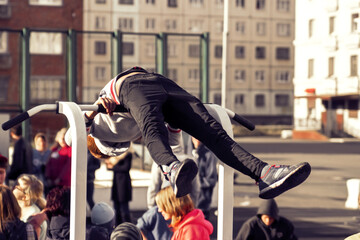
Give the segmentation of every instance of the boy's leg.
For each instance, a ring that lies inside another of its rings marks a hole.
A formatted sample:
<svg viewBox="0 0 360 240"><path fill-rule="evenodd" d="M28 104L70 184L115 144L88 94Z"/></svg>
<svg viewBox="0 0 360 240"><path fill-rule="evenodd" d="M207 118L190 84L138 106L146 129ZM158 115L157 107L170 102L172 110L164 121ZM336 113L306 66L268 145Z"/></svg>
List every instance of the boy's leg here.
<svg viewBox="0 0 360 240"><path fill-rule="evenodd" d="M309 163L303 163L293 166L270 166L246 151L231 138L230 138L222 127L207 111L200 101L194 97L188 95L186 92L182 95L178 93L168 102L165 109L165 120L172 125L182 129L202 142L222 161L226 164L256 180L259 184L260 192L260 197L265 198L273 198L285 191L290 189L298 185L304 181L310 173L311 169Z"/></svg>
<svg viewBox="0 0 360 240"><path fill-rule="evenodd" d="M182 162L179 161L173 153L169 144L168 135L168 131L165 125L164 118L162 112L162 106L167 99L167 95L158 80L156 75L150 74L142 74L129 77L130 78L124 81L120 93L120 98L126 108L128 108L132 116L137 123L142 133L146 145L150 154L156 163L160 166L166 177L170 182L177 197L183 196L189 193L191 189L191 183L197 172L197 166L195 162L189 159Z"/></svg>

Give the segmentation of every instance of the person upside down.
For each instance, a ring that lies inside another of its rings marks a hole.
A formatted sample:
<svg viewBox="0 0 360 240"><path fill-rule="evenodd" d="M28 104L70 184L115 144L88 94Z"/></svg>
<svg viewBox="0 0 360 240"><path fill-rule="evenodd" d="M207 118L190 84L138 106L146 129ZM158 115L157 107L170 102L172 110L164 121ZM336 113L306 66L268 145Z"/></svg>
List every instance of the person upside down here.
<svg viewBox="0 0 360 240"><path fill-rule="evenodd" d="M96 157L102 159L116 158L128 149L130 142L142 137L151 156L159 166L172 187L176 196L180 197L189 193L191 189L191 182L198 172L197 165L191 158L180 162L173 153L169 144L168 131L180 129L199 140L205 145L223 162L234 169L254 179L259 184L259 198L269 199L273 198L292 188L297 186L306 180L311 171L310 163L304 162L294 165L270 165L249 153L231 138L222 127L208 112L200 100L183 89L173 81L157 73L150 73L140 67L133 67L121 73L114 78L101 90L99 99L93 104L102 104L106 110L107 114L99 114L95 111L86 111L84 116L88 132L88 149ZM113 112L117 104L123 106L128 112ZM171 127L166 127L166 123Z"/></svg>

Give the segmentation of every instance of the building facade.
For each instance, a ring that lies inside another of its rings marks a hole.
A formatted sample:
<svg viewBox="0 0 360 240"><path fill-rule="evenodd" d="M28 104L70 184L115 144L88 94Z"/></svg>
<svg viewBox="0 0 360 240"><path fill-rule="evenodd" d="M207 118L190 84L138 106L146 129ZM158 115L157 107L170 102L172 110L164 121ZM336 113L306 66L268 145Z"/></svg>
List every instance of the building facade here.
<svg viewBox="0 0 360 240"><path fill-rule="evenodd" d="M177 35L175 33L198 34L209 32L210 36L209 62L210 66L209 79L209 101L220 104L221 100L221 70L222 48L223 14L223 0L184 0L92 0L84 2L84 31L120 31L124 32L123 41L123 64L125 68L135 65L140 65L151 71L155 69L155 59L156 55L155 34L162 32L170 33L167 41L168 45L167 54L168 63L167 76L195 95L199 94L200 75L199 62L200 51L199 38ZM293 43L295 31L295 0L235 0L229 2L229 22L227 80L227 107L246 116L258 124L292 124L293 102L293 86L294 52ZM84 36L83 102L93 102L102 86L114 76L112 65L112 40L110 36L105 34ZM145 33L140 35L125 33Z"/></svg>
<svg viewBox="0 0 360 240"><path fill-rule="evenodd" d="M313 130L319 131L330 137L345 136L349 135L360 137L359 105L360 83L358 62L360 37L359 15L360 11L360 0L331 0L327 1L317 0L296 1L296 31L294 44L295 48L295 63L294 90L295 97L294 104L294 127L296 131Z"/></svg>

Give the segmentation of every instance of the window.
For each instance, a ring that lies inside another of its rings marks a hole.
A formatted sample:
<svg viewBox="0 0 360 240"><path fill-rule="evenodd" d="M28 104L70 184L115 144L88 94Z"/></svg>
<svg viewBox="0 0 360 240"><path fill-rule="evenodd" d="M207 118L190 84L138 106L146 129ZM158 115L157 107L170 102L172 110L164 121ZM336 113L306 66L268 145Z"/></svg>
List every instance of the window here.
<svg viewBox="0 0 360 240"><path fill-rule="evenodd" d="M276 94L275 97L275 106L278 107L288 107L289 105L289 100L290 98L288 94Z"/></svg>
<svg viewBox="0 0 360 240"><path fill-rule="evenodd" d="M264 107L265 105L265 96L262 94L256 94L255 97L255 106L258 107Z"/></svg>
<svg viewBox="0 0 360 240"><path fill-rule="evenodd" d="M146 56L149 57L155 57L155 45L152 43L147 43L146 46Z"/></svg>
<svg viewBox="0 0 360 240"><path fill-rule="evenodd" d="M217 82L221 82L222 78L222 73L221 69L215 69L214 76L214 80Z"/></svg>
<svg viewBox="0 0 360 240"><path fill-rule="evenodd" d="M244 105L244 94L236 94L235 97L234 101L235 105Z"/></svg>
<svg viewBox="0 0 360 240"><path fill-rule="evenodd" d="M95 44L95 54L98 55L105 55L106 53L106 42L102 41L96 41Z"/></svg>
<svg viewBox="0 0 360 240"><path fill-rule="evenodd" d="M241 59L245 58L245 47L243 46L236 46L235 49L235 57L237 58L241 58Z"/></svg>
<svg viewBox="0 0 360 240"><path fill-rule="evenodd" d="M123 31L132 31L133 29L133 19L131 18L119 18L119 24L118 28Z"/></svg>
<svg viewBox="0 0 360 240"><path fill-rule="evenodd" d="M236 7L246 8L245 7L245 0L236 0L235 5L236 3Z"/></svg>
<svg viewBox="0 0 360 240"><path fill-rule="evenodd" d="M62 90L62 82L64 81L63 77L49 76L40 76L36 77L32 77L31 79L30 89L30 98L32 103L36 103L49 102L57 101L62 98L61 94Z"/></svg>
<svg viewBox="0 0 360 240"><path fill-rule="evenodd" d="M261 10L265 9L265 0L256 0L256 8L257 10Z"/></svg>
<svg viewBox="0 0 360 240"><path fill-rule="evenodd" d="M168 46L167 51L168 57L170 57L174 58L178 56L177 51L177 45L173 43L169 43Z"/></svg>
<svg viewBox="0 0 360 240"><path fill-rule="evenodd" d="M214 104L222 105L221 104L222 100L221 102L222 98L221 100L221 94L217 93L215 94L214 95L214 101L213 99Z"/></svg>
<svg viewBox="0 0 360 240"><path fill-rule="evenodd" d="M63 53L63 46L62 35L61 33L57 33L35 32L31 32L30 37L30 53L33 54L46 54L59 55Z"/></svg>
<svg viewBox="0 0 360 240"><path fill-rule="evenodd" d="M223 31L223 21L216 21L215 24L215 32L218 33L222 33Z"/></svg>
<svg viewBox="0 0 360 240"><path fill-rule="evenodd" d="M199 82L200 80L200 73L199 69L189 69L188 73L189 75L189 81L192 82Z"/></svg>
<svg viewBox="0 0 360 240"><path fill-rule="evenodd" d="M277 10L283 12L289 12L290 10L290 0L277 0Z"/></svg>
<svg viewBox="0 0 360 240"><path fill-rule="evenodd" d="M314 76L314 59L309 59L308 62L308 78L310 78Z"/></svg>
<svg viewBox="0 0 360 240"><path fill-rule="evenodd" d="M155 5L155 0L146 0L146 4L150 4Z"/></svg>
<svg viewBox="0 0 360 240"><path fill-rule="evenodd" d="M200 54L200 47L197 43L197 45L189 45L189 57L194 58L199 58Z"/></svg>
<svg viewBox="0 0 360 240"><path fill-rule="evenodd" d="M49 6L62 6L63 2L63 0L29 0L29 4L32 5Z"/></svg>
<svg viewBox="0 0 360 240"><path fill-rule="evenodd" d="M257 35L262 36L266 35L266 23L264 22L258 22L256 25L256 31Z"/></svg>
<svg viewBox="0 0 360 240"><path fill-rule="evenodd" d="M215 4L217 8L223 8L224 4L224 1L222 0L215 0Z"/></svg>
<svg viewBox="0 0 360 240"><path fill-rule="evenodd" d="M189 0L190 6L196 8L202 8L204 4L204 0Z"/></svg>
<svg viewBox="0 0 360 240"><path fill-rule="evenodd" d="M276 59L279 60L289 60L290 58L290 49L285 47L280 47L276 48Z"/></svg>
<svg viewBox="0 0 360 240"><path fill-rule="evenodd" d="M165 19L165 27L167 31L176 30L177 28L177 24L176 20L171 19L167 19L166 21Z"/></svg>
<svg viewBox="0 0 360 240"><path fill-rule="evenodd" d="M96 29L100 30L105 29L105 17L96 17L95 20L95 29Z"/></svg>
<svg viewBox="0 0 360 240"><path fill-rule="evenodd" d="M166 1L168 2L168 7L176 8L177 6L177 0L170 0Z"/></svg>
<svg viewBox="0 0 360 240"><path fill-rule="evenodd" d="M335 17L333 16L329 18L329 34L330 34L334 33L335 29Z"/></svg>
<svg viewBox="0 0 360 240"><path fill-rule="evenodd" d="M167 72L168 78L176 82L178 81L178 78L177 69L168 69Z"/></svg>
<svg viewBox="0 0 360 240"><path fill-rule="evenodd" d="M260 83L263 83L265 80L265 71L263 70L256 70L255 73L255 80Z"/></svg>
<svg viewBox="0 0 360 240"><path fill-rule="evenodd" d="M288 71L280 71L282 70L276 72L276 81L279 83L289 83L290 81L290 72Z"/></svg>
<svg viewBox="0 0 360 240"><path fill-rule="evenodd" d="M201 20L195 19L197 20L190 20L189 23L189 31L194 32L203 32L203 28L204 22L205 21Z"/></svg>
<svg viewBox="0 0 360 240"><path fill-rule="evenodd" d="M308 36L309 38L313 37L313 33L314 23L314 19L310 19L308 23L308 29L309 27L308 32Z"/></svg>
<svg viewBox="0 0 360 240"><path fill-rule="evenodd" d="M215 58L221 58L222 56L222 46L218 45L216 46L215 47Z"/></svg>
<svg viewBox="0 0 360 240"><path fill-rule="evenodd" d="M155 19L153 18L147 18L145 21L145 28L148 30L154 30L155 28Z"/></svg>
<svg viewBox="0 0 360 240"><path fill-rule="evenodd" d="M236 22L235 27L236 33L243 35L245 34L245 22L241 21L240 22Z"/></svg>
<svg viewBox="0 0 360 240"><path fill-rule="evenodd" d="M350 76L357 76L358 74L358 63L357 59L358 61L357 55L354 55L350 57L350 62L351 60L350 67Z"/></svg>
<svg viewBox="0 0 360 240"><path fill-rule="evenodd" d="M123 48L122 46L123 55L127 55L129 56L134 55L134 43L132 42L123 42Z"/></svg>
<svg viewBox="0 0 360 240"><path fill-rule="evenodd" d="M129 5L133 5L134 4L134 0L119 0L119 4Z"/></svg>
<svg viewBox="0 0 360 240"><path fill-rule="evenodd" d="M106 0L96 0L96 4L105 4L106 2Z"/></svg>
<svg viewBox="0 0 360 240"><path fill-rule="evenodd" d="M103 81L106 80L106 71L105 67L95 67L95 80L99 81Z"/></svg>
<svg viewBox="0 0 360 240"><path fill-rule="evenodd" d="M245 82L246 80L246 72L247 71L243 70L236 69L235 72L235 81L240 82Z"/></svg>
<svg viewBox="0 0 360 240"><path fill-rule="evenodd" d="M277 35L281 37L286 37L290 36L290 24L288 23L278 23L277 26Z"/></svg>
<svg viewBox="0 0 360 240"><path fill-rule="evenodd" d="M255 52L255 58L258 59L265 59L265 47L256 47Z"/></svg>
<svg viewBox="0 0 360 240"><path fill-rule="evenodd" d="M358 27L357 20L358 22L359 14L357 13L353 14L351 16L351 31L353 32L357 31Z"/></svg>
<svg viewBox="0 0 360 240"><path fill-rule="evenodd" d="M334 75L334 61L335 61L334 57L330 57L328 60L328 77L330 77Z"/></svg>
<svg viewBox="0 0 360 240"><path fill-rule="evenodd" d="M7 53L8 51L8 33L3 31L0 31L0 53Z"/></svg>
<svg viewBox="0 0 360 240"><path fill-rule="evenodd" d="M1 85L0 92L0 102L4 102L8 100L8 87L10 79L10 76L0 76L0 87Z"/></svg>

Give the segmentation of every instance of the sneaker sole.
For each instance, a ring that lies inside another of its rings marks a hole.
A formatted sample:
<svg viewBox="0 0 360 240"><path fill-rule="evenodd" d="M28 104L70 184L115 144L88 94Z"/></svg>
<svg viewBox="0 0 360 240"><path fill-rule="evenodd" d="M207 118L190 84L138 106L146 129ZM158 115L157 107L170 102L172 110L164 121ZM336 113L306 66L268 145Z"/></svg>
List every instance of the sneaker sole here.
<svg viewBox="0 0 360 240"><path fill-rule="evenodd" d="M198 171L198 169L197 165L194 161L190 159L186 159L180 167L175 178L175 187L174 192L177 198L180 197L184 196L191 192L192 186L192 181L195 177Z"/></svg>
<svg viewBox="0 0 360 240"><path fill-rule="evenodd" d="M269 199L274 198L286 191L291 189L299 185L305 181L307 179L311 172L311 167L309 163L305 162L304 163L300 163L298 167L291 172L285 177L269 186L261 191L259 195L259 197L265 199Z"/></svg>

